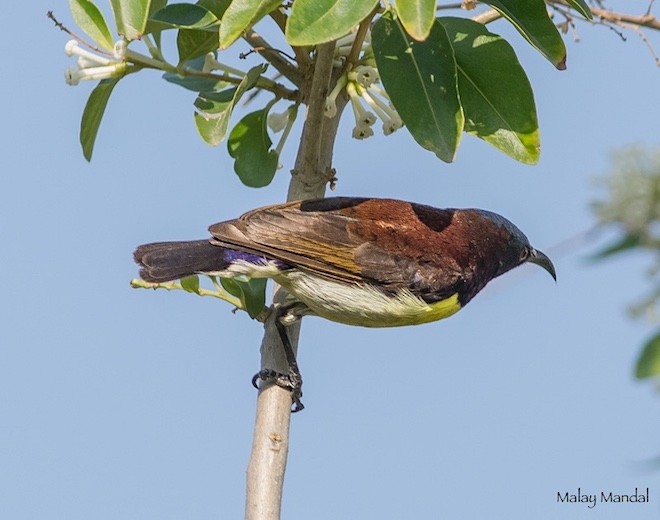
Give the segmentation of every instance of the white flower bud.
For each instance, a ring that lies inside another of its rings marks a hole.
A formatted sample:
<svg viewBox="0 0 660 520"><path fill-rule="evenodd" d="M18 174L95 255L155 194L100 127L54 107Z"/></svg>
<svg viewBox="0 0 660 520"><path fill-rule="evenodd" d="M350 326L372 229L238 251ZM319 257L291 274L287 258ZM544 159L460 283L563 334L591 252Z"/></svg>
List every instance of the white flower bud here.
<svg viewBox="0 0 660 520"><path fill-rule="evenodd" d="M288 109L281 113L270 113L268 116L267 123L270 129L275 133L282 131L287 125L289 121L289 111Z"/></svg>

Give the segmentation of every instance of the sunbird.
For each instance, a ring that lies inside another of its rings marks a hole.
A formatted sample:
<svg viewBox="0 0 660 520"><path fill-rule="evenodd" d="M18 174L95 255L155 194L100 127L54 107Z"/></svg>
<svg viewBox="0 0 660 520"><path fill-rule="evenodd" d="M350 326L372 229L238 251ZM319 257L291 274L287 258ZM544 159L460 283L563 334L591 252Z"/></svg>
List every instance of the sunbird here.
<svg viewBox="0 0 660 520"><path fill-rule="evenodd" d="M420 324L447 318L462 308L493 279L526 262L538 264L556 280L555 268L548 256L532 247L524 234L507 219L493 212L477 209L438 209L425 205L393 199L334 197L324 199L297 201L257 208L235 219L210 225L210 238L192 241L151 243L139 246L134 254L142 279L148 282L165 282L196 274L229 277L271 278L288 292L284 303L276 307L276 324L289 365L288 375L264 369L252 380L269 380L292 391L294 411L302 409L300 401L302 380L285 326L305 315L314 315L344 324L371 327L388 327Z"/></svg>

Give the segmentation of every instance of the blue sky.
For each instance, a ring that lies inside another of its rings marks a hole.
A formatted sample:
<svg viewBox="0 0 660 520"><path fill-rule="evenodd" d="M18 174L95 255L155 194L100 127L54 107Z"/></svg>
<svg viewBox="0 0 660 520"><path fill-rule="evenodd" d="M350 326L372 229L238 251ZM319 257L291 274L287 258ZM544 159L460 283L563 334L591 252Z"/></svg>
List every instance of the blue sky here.
<svg viewBox="0 0 660 520"><path fill-rule="evenodd" d="M624 308L647 288L643 274L649 259L632 255L593 265L585 258L608 238L560 254L552 247L593 227L589 201L600 195L592 179L607 172L610 151L631 144L658 145L658 70L642 41L630 32L625 44L610 30L579 25L580 43L568 39L568 70L559 73L501 21L490 29L510 37L534 87L542 133L542 159L535 168L518 164L475 139L465 136L455 163L448 166L418 147L405 131L360 142L350 139L351 121L345 119L336 150L337 195L391 196L446 207L478 207L503 213L556 261L558 284L536 267L525 266L493 282L464 310L446 321L410 328L374 330L348 327L313 318L304 320L299 361L305 380L305 411L293 417L283 516L288 519L419 518L555 518L648 519L660 516L660 474L643 463L660 455L660 398L651 385L633 382L630 369L651 326L628 319ZM128 282L138 273L131 256L134 246L148 241L203 238L209 224L284 198L294 150L289 146L273 185L258 191L241 186L223 146L211 149L197 137L192 120L193 95L148 72L128 78L113 93L91 165L82 158L77 137L80 114L91 85L65 86L62 71L71 64L62 51L67 38L45 18L48 8L70 24L66 2L2 4L5 63L1 100L3 149L0 264L4 269L0 339L0 517L10 519L120 519L240 518L243 513L245 470L251 442L255 394L248 381L259 365L260 326L223 303L186 294L132 290ZM576 492L630 493L636 488L651 488L651 504L599 504L587 513L585 505L557 504L557 492ZM641 13L646 2L617 2ZM659 49L658 34L647 34Z"/></svg>

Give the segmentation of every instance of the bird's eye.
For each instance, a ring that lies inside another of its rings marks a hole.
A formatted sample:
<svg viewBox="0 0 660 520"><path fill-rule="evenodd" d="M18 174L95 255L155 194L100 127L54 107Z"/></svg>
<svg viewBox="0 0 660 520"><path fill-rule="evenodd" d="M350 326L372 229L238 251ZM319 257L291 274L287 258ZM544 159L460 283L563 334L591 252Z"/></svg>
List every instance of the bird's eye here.
<svg viewBox="0 0 660 520"><path fill-rule="evenodd" d="M526 261L529 257L531 252L529 248L523 248L521 252L520 258L521 262L522 262Z"/></svg>

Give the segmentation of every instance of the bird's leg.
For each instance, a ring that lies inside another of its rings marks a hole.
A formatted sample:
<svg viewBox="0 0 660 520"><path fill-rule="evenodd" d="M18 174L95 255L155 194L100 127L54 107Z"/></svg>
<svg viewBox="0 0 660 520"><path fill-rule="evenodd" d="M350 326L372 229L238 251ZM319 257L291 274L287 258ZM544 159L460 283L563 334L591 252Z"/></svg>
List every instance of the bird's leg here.
<svg viewBox="0 0 660 520"><path fill-rule="evenodd" d="M301 401L302 393L302 379L294 351L289 338L284 320L291 317L288 306L277 306L275 311L274 322L279 335L284 352L288 367L288 373L286 374L270 369L263 369L256 374L252 379L252 383L255 388L259 388L257 381L261 380L271 382L276 385L291 391L292 401L292 413L301 411L304 407Z"/></svg>
<svg viewBox="0 0 660 520"><path fill-rule="evenodd" d="M304 407L301 401L302 393L302 377L297 362L296 358L286 327L278 315L274 321L280 337L287 362L288 368L288 378L292 396L293 405L292 412L296 412L301 411Z"/></svg>

